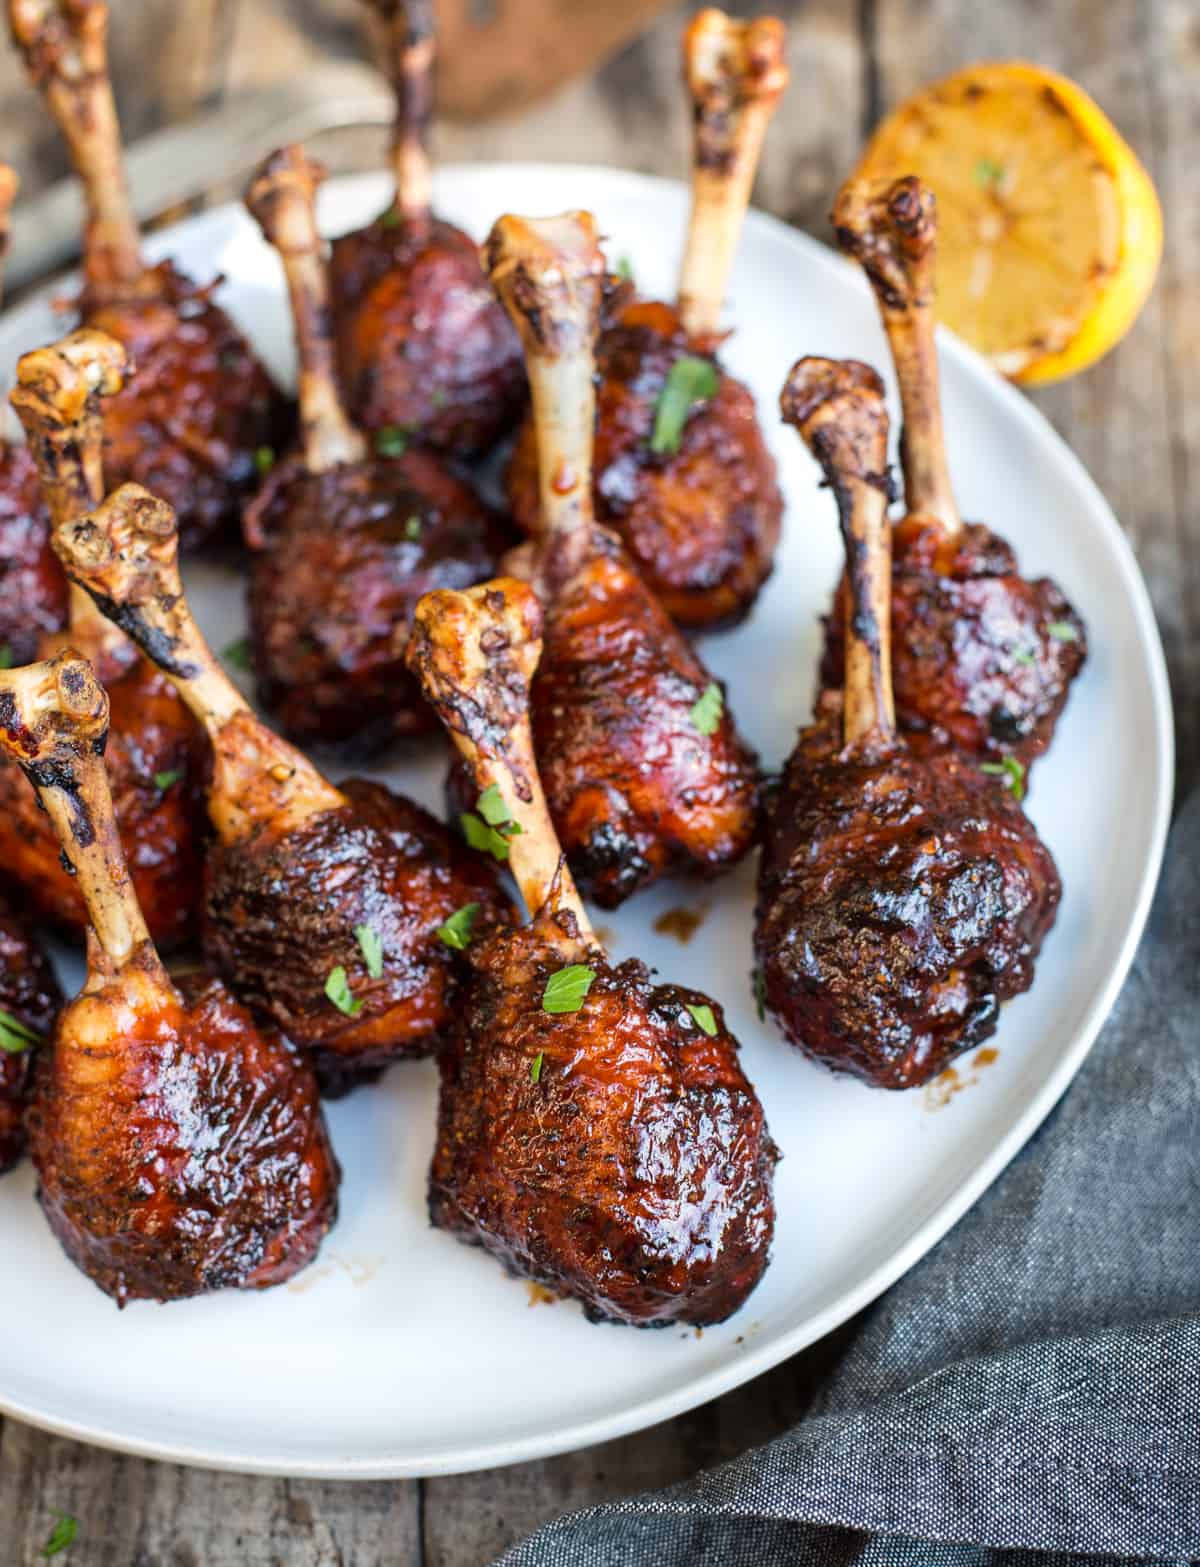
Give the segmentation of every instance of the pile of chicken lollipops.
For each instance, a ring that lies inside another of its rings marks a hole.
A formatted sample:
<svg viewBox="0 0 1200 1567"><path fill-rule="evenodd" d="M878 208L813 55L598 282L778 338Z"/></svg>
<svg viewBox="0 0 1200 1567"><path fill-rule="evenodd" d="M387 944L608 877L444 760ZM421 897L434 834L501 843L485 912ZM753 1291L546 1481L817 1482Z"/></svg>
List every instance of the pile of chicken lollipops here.
<svg viewBox="0 0 1200 1567"><path fill-rule="evenodd" d="M755 932L757 993L789 1044L831 1067L890 1090L923 1085L995 1029L1000 1003L1026 988L1061 895L1056 868L1020 804L1029 767L1046 749L1086 648L1083 624L1052 581L1024 579L1005 539L958 516L943 446L934 331L935 201L916 178L842 189L833 212L838 245L861 263L878 298L903 402L904 517L892 523L884 386L866 364L803 357L788 374L779 407L819 463L835 501L847 563L828 618L815 713L771 787L686 633L742 622L771 571L784 508L751 393L722 366L722 301L764 133L787 79L782 23L700 12L683 34L684 75L693 117L692 211L677 302L646 299L607 267L590 213L499 218L482 246L431 212L428 140L434 43L430 0L375 5L390 38L397 104L394 200L375 221L326 245L313 212L322 169L291 145L257 170L244 198L286 278L300 363L298 409L283 397L206 282L143 259L122 168L101 0L7 0L12 36L70 149L88 204L77 330L20 358L10 399L28 438L0 448L0 1171L31 1153L43 1213L72 1261L117 1303L278 1284L311 1262L336 1218L340 1174L321 1100L371 1083L391 1064L436 1054L441 1090L428 1200L431 1220L601 1319L643 1325L716 1323L738 1310L763 1274L772 1242L774 1145L717 1000L606 956L582 897L610 910L666 876L719 876L761 847ZM245 565L259 718L224 671L191 617L177 556L217 542ZM369 759L441 726L453 746L445 822L378 782L327 779L301 746ZM84 988L65 1003L36 932L87 943ZM481 499L473 466L512 436L504 509ZM159 954L192 946L204 961L172 977Z"/></svg>

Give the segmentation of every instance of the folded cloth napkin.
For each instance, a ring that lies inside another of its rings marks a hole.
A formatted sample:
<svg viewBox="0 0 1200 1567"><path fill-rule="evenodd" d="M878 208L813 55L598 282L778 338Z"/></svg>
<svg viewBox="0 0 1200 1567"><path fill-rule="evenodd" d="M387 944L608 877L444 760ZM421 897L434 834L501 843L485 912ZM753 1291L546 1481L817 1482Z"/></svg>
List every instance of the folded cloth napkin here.
<svg viewBox="0 0 1200 1567"><path fill-rule="evenodd" d="M501 1557L502 1567L793 1567L1075 1567L1102 1557L1178 1563L1200 1558L1200 795L1194 795L1174 830L1150 926L1116 1009L1072 1088L1023 1153L940 1245L868 1313L810 1415L785 1436L680 1486L561 1517Z"/></svg>

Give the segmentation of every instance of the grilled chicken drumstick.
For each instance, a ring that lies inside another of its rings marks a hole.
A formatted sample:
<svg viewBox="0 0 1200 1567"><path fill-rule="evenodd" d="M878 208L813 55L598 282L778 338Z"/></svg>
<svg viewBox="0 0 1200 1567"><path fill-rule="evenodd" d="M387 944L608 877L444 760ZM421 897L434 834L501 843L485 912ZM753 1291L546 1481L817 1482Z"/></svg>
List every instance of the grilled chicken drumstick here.
<svg viewBox="0 0 1200 1567"><path fill-rule="evenodd" d="M755 946L764 1000L793 1044L830 1066L885 1088L912 1088L938 1075L952 1058L994 1032L1000 1003L1030 986L1037 954L1057 912L1060 884L1054 862L1014 798L952 748L910 750L894 726L890 677L887 433L882 384L872 370L859 363L804 358L792 370L780 400L785 420L795 425L819 461L836 496L848 562L844 696L826 692L813 723L800 733L770 812L759 880Z"/></svg>
<svg viewBox="0 0 1200 1567"><path fill-rule="evenodd" d="M0 438L0 663L5 667L24 663L35 657L38 636L60 629L66 619L66 585L50 542L50 524L39 486L36 466L26 445ZM17 174L7 166L0 163L0 286L3 280L2 265L7 245L11 207L18 187Z"/></svg>
<svg viewBox="0 0 1200 1567"><path fill-rule="evenodd" d="M1011 757L1019 785L1025 768L1048 747L1071 685L1086 657L1085 625L1051 579L1023 579L1012 547L983 525L962 522L951 485L942 425L934 317L936 217L933 194L913 175L881 187L853 181L841 191L832 215L839 246L861 263L876 294L899 380L904 420L901 447L908 515L894 529L892 602L893 664L898 723L914 742L927 735L936 744L951 743L998 766ZM845 583L830 619L820 681L832 689L842 678Z"/></svg>
<svg viewBox="0 0 1200 1567"><path fill-rule="evenodd" d="M763 438L749 389L726 372L716 357L725 289L767 122L787 82L784 24L770 17L739 23L712 9L694 17L684 34L684 67L694 121L692 210L678 306L635 298L619 306L599 339L594 495L597 518L619 534L642 575L672 618L683 627L702 627L739 620L748 612L770 572L779 537L783 505L772 457ZM509 499L517 522L532 534L544 525L535 429L525 422L507 475Z"/></svg>
<svg viewBox="0 0 1200 1567"><path fill-rule="evenodd" d="M154 939L164 949L180 945L195 929L200 893L203 829L201 736L186 709L168 683L78 587L70 589L68 630L39 638L34 651L43 660L70 646L87 657L109 693L112 727L107 751L108 772L124 849L138 899ZM98 504L103 495L102 456L107 410L123 386L126 363L123 347L99 332L84 329L20 359L11 400L27 433L55 534ZM64 864L55 830L11 762L0 760L0 863L24 888L28 910L80 935L87 927L87 912L79 883Z"/></svg>
<svg viewBox="0 0 1200 1567"><path fill-rule="evenodd" d="M488 449L516 420L526 399L519 344L481 274L477 247L466 233L432 214L428 139L432 109L435 25L433 0L366 0L384 30L397 100L393 153L396 189L393 202L374 222L335 241L330 261L341 379L354 416L370 431L384 431L393 443L407 436L457 456L468 457Z"/></svg>
<svg viewBox="0 0 1200 1567"><path fill-rule="evenodd" d="M119 1304L138 1298L176 1299L224 1287L261 1288L284 1281L310 1261L336 1216L337 1164L329 1146L313 1074L275 1030L259 1026L214 977L194 976L180 990L167 978L140 912L120 846L102 759L108 720L108 700L85 660L68 651L53 660L0 674L0 745L17 761L39 794L81 886L89 911L88 973L82 993L62 1011L37 1081L28 1124L41 1204L54 1232L76 1265Z"/></svg>
<svg viewBox="0 0 1200 1567"><path fill-rule="evenodd" d="M27 920L16 912L11 901L0 895L0 1175L15 1166L25 1146L25 1114L33 1083L33 1069L37 1050L48 1035L63 999L51 965L37 942Z"/></svg>
<svg viewBox="0 0 1200 1567"><path fill-rule="evenodd" d="M61 131L83 186L88 215L84 237L84 291L79 305L83 321L124 343L138 368L137 378L114 400L107 419L106 470L112 483L133 478L171 501L178 511L185 543L197 546L239 519L241 506L256 483L256 451L279 443L288 430L286 405L239 330L212 299L216 283L199 287L167 260L151 267L144 259L125 181L119 127L109 78L106 39L109 7L100 0L6 0L12 34L31 76Z"/></svg>
<svg viewBox="0 0 1200 1567"><path fill-rule="evenodd" d="M216 836L208 855L204 915L204 951L240 999L271 1015L292 1041L311 1049L329 1085L338 1088L398 1057L426 1053L455 1013L456 955L437 932L459 909L476 903L481 929L504 913L493 865L467 851L451 833L420 807L376 783L354 779L334 788L300 752L262 725L227 678L191 618L178 573L176 531L170 507L130 484L115 493L91 517L67 529L60 555L71 578L83 585L171 679L208 737L213 752L208 808Z"/></svg>
<svg viewBox="0 0 1200 1567"><path fill-rule="evenodd" d="M536 418L544 532L536 547L534 574L546 606L545 648L533 690L533 736L555 829L575 872L599 905L613 908L638 889L675 870L717 874L745 854L755 834L757 781L754 759L735 729L721 691L642 580L616 537L595 524L592 505L593 371L604 265L591 215L574 213L540 221L503 216L489 235L485 253L491 279L523 338Z"/></svg>
<svg viewBox="0 0 1200 1567"><path fill-rule="evenodd" d="M397 456L369 456L363 435L345 416L335 378L327 279L313 204L325 171L294 146L273 154L258 171L247 190L246 205L280 255L287 278L300 362L301 451L276 469L246 516L247 541L257 551L249 592L252 639L260 699L297 743L324 741L367 753L397 737L423 733L437 724L405 665L403 656L414 606L423 593L435 587L464 587L492 575L506 539L499 523L469 487L429 453L410 448Z"/></svg>
<svg viewBox="0 0 1200 1567"><path fill-rule="evenodd" d="M495 797L512 869L532 918L525 928L489 933L467 949L474 976L456 1028L440 1058L441 1088L437 1137L430 1184L432 1222L488 1249L511 1270L582 1301L589 1317L644 1326L722 1321L743 1303L766 1267L773 1229L772 1174L776 1156L759 1102L742 1072L719 1006L697 991L653 983L642 962L610 964L592 931L554 835L537 774L528 714L530 683L540 652L541 609L533 590L511 578L468 590L432 592L418 607L409 660L465 760L480 798Z"/></svg>

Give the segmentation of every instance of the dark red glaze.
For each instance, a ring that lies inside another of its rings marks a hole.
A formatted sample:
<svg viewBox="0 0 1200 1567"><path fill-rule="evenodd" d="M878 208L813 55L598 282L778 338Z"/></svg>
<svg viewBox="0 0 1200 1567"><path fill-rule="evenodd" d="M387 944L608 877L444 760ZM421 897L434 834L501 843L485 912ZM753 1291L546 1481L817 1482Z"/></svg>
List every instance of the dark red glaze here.
<svg viewBox="0 0 1200 1567"><path fill-rule="evenodd" d="M63 574L51 546L49 518L42 499L35 465L24 443L0 441L0 657L6 665L22 665L36 658L39 637L56 631L66 622L67 594Z"/></svg>
<svg viewBox="0 0 1200 1567"><path fill-rule="evenodd" d="M914 744L953 745L971 755L994 759L1010 755L1027 767L1048 748L1072 683L1087 657L1086 626L1051 578L1022 578L1011 546L980 524L965 525L948 561L943 561L940 529L911 516L897 524L892 535L892 661L897 723ZM844 578L825 626L827 640L819 677L824 689L840 688L844 674Z"/></svg>
<svg viewBox="0 0 1200 1567"><path fill-rule="evenodd" d="M332 245L330 269L341 381L353 418L371 431L394 426L441 450L466 458L489 449L516 421L527 396L522 354L517 336L482 272L475 243L462 230L434 218L426 225L409 225L391 210L366 227L343 236Z"/></svg>
<svg viewBox="0 0 1200 1567"><path fill-rule="evenodd" d="M885 1088L904 1089L928 1082L962 1051L975 1047L995 1030L1001 1003L1030 987L1036 957L1055 918L1061 890L1055 863L1013 796L969 760L948 749L912 754L904 744L842 747L840 699L827 696L819 720L801 733L770 809L759 876L755 946L766 1002L793 1044L827 1065Z"/></svg>
<svg viewBox="0 0 1200 1567"><path fill-rule="evenodd" d="M4 898L0 898L0 1010L40 1038L48 1037L62 1001L61 991L49 962L26 922ZM13 1052L0 1047L0 1175L16 1165L25 1147L24 1113L32 1090L33 1068L37 1053L37 1045Z"/></svg>
<svg viewBox="0 0 1200 1567"><path fill-rule="evenodd" d="M532 712L535 752L556 831L576 875L599 906L613 909L639 888L673 871L720 874L749 849L757 831L757 774L755 757L737 733L727 707L723 707L715 735L702 737L690 713L712 679L610 535L598 528L590 560L553 599L546 612L543 652L533 687Z"/></svg>
<svg viewBox="0 0 1200 1567"><path fill-rule="evenodd" d="M121 1305L136 1299L174 1300L221 1288L263 1288L285 1281L309 1263L336 1218L339 1172L321 1112L315 1079L293 1048L270 1027L258 1024L215 979L198 976L180 981L182 997L172 997L153 981L157 964L151 952L67 1009L40 1079L29 1119L31 1149L39 1179L39 1198L52 1228L76 1266ZM121 1029L119 1050L87 1049L93 1035L102 1042L115 1025ZM150 984L139 987L139 961L144 962Z"/></svg>
<svg viewBox="0 0 1200 1567"><path fill-rule="evenodd" d="M633 959L613 968L596 949L586 958L596 975L580 1012L551 1015L540 1005L548 976L562 965L554 945L575 930L570 914L542 915L526 928L500 933L469 950L475 978L460 1028L438 1060L441 1074L438 1134L430 1181L432 1222L488 1249L513 1271L583 1301L588 1317L645 1326L719 1323L740 1307L766 1268L774 1224L772 1177L777 1153L718 1006L711 1005L717 1034L708 1038L686 1009L711 1003L696 991L652 983L646 966Z"/></svg>
<svg viewBox="0 0 1200 1567"><path fill-rule="evenodd" d="M105 757L122 844L138 899L155 943L165 951L181 945L197 931L206 822L203 793L205 754L202 736L170 683L142 658L137 656L125 669L100 670L109 698L112 722ZM86 910L75 880L63 866L58 839L33 790L12 761L0 757L0 864L23 886L30 911L66 931L80 936L87 926Z"/></svg>
<svg viewBox="0 0 1200 1567"><path fill-rule="evenodd" d="M673 364L685 355L711 357L711 345L688 338L672 305L636 300L624 305L600 336L597 351L598 385L593 489L597 520L618 532L644 578L671 617L684 626L709 626L743 619L770 574L780 533L783 506L774 463L759 426L751 392L720 368L717 393L689 414L677 453L655 454L649 449L658 399ZM515 519L527 532L537 532L539 514L538 457L532 420L525 420L508 470L508 495Z"/></svg>
<svg viewBox="0 0 1200 1567"><path fill-rule="evenodd" d="M208 859L204 943L209 958L246 1003L270 1014L294 1041L313 1050L318 1066L338 1082L368 1073L394 1059L428 1054L455 1015L461 973L457 954L437 937L437 929L463 905L480 903L476 929L507 918L508 906L491 863L475 855L424 809L375 783L352 779L338 786L349 799L345 807L315 814L303 826L281 835L266 826L233 844L214 843ZM354 1017L342 1015L325 993L326 978L339 965L345 969L352 997L363 1006ZM372 979L354 928L372 929L383 946L383 974Z"/></svg>
<svg viewBox="0 0 1200 1567"><path fill-rule="evenodd" d="M115 298L82 299L80 312L86 324L105 332L126 346L137 373L105 406L105 475L110 490L131 479L174 506L185 548L196 548L235 525L258 480L256 453L263 447L283 449L294 420L284 399L236 326L212 298L216 284L201 288L165 260L144 273L133 291Z"/></svg>
<svg viewBox="0 0 1200 1567"><path fill-rule="evenodd" d="M250 621L259 699L297 743L325 743L356 755L370 755L396 738L423 734L437 725L403 659L414 607L422 594L435 588L467 587L494 574L498 557L510 540L498 517L479 500L472 488L429 454L413 450L398 457L310 473L294 459L281 466L247 516L247 540L257 549L249 589Z"/></svg>

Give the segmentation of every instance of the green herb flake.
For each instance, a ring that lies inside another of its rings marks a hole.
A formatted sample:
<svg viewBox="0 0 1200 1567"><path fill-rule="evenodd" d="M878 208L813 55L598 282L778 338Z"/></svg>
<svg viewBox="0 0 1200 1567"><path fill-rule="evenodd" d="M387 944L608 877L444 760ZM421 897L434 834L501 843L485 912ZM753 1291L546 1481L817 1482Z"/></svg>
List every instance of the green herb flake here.
<svg viewBox="0 0 1200 1567"><path fill-rule="evenodd" d="M574 964L559 970L549 976L543 993L542 1010L551 1014L575 1013L580 1010L596 976L595 970L586 965Z"/></svg>
<svg viewBox="0 0 1200 1567"><path fill-rule="evenodd" d="M693 407L715 395L718 385L718 372L711 360L685 355L673 364L661 390L656 404L654 424L650 442L651 452L658 454L672 454L679 450L686 421Z"/></svg>
<svg viewBox="0 0 1200 1567"><path fill-rule="evenodd" d="M255 450L254 461L257 472L261 477L270 472L276 461L276 454L274 448L268 445L262 445Z"/></svg>
<svg viewBox="0 0 1200 1567"><path fill-rule="evenodd" d="M459 909L437 929L436 936L447 946L458 951L466 950L471 941L473 926L481 906L479 902L472 902Z"/></svg>
<svg viewBox="0 0 1200 1567"><path fill-rule="evenodd" d="M375 449L378 455L385 458L397 458L403 455L408 446L409 436L407 431L399 426L392 425L383 427L375 433Z"/></svg>
<svg viewBox="0 0 1200 1567"><path fill-rule="evenodd" d="M762 969L756 967L752 974L752 988L756 1006L757 1015L760 1022L766 1022L766 984L765 975Z"/></svg>
<svg viewBox="0 0 1200 1567"><path fill-rule="evenodd" d="M422 529L422 521L419 515L415 514L408 517L404 524L404 534L407 539L413 541L419 539Z"/></svg>
<svg viewBox="0 0 1200 1567"><path fill-rule="evenodd" d="M1055 621L1047 624L1046 629L1048 634L1056 640L1068 643L1078 641L1078 633L1075 627L1071 622L1063 621Z"/></svg>
<svg viewBox="0 0 1200 1567"><path fill-rule="evenodd" d="M1006 787L1019 803L1024 798L1026 791L1026 768L1016 757L1006 756L999 762L985 762L981 764L981 771L988 775L1004 778Z"/></svg>
<svg viewBox="0 0 1200 1567"><path fill-rule="evenodd" d="M716 1037L718 1029L712 1008L707 1004L696 1005L685 1003L686 1009L697 1026L709 1037Z"/></svg>
<svg viewBox="0 0 1200 1567"><path fill-rule="evenodd" d="M380 979L383 973L383 951L381 939L375 930L369 926L360 924L354 927L354 934L364 960L368 975L372 979Z"/></svg>
<svg viewBox="0 0 1200 1567"><path fill-rule="evenodd" d="M153 776L153 781L157 790L161 793L165 793L184 777L184 769L172 769L164 771L156 772Z"/></svg>
<svg viewBox="0 0 1200 1567"><path fill-rule="evenodd" d="M7 643L0 646L0 670L6 670L12 668L15 662L13 649Z"/></svg>
<svg viewBox="0 0 1200 1567"><path fill-rule="evenodd" d="M379 221L382 226L387 229L393 229L400 226L401 220L401 215L398 209L394 206L384 211L380 216Z"/></svg>
<svg viewBox="0 0 1200 1567"><path fill-rule="evenodd" d="M1016 649L1011 655L1014 662L1020 665L1028 667L1033 667L1036 663L1036 658L1034 653L1026 649Z"/></svg>
<svg viewBox="0 0 1200 1567"><path fill-rule="evenodd" d="M710 736L715 733L719 725L724 705L723 693L720 686L714 681L708 684L698 700L694 703L689 712L689 719L693 727L703 736Z"/></svg>
<svg viewBox="0 0 1200 1567"><path fill-rule="evenodd" d="M987 158L980 158L974 166L973 175L976 184L982 187L994 187L999 185L1005 177L1005 166L994 160Z"/></svg>
<svg viewBox="0 0 1200 1567"><path fill-rule="evenodd" d="M628 255L624 254L618 258L616 265L616 275L625 282L634 282L634 276L632 260Z"/></svg>
<svg viewBox="0 0 1200 1567"><path fill-rule="evenodd" d="M530 1074L530 1079L532 1083L536 1085L540 1082L544 1060L544 1051L540 1051L531 1063Z"/></svg>
<svg viewBox="0 0 1200 1567"><path fill-rule="evenodd" d="M248 638L243 637L227 646L221 653L221 658L223 662L242 672L248 672L251 668L251 656Z"/></svg>
<svg viewBox="0 0 1200 1567"><path fill-rule="evenodd" d="M473 812L460 814L460 825L467 843L472 849L491 854L497 861L504 862L509 859L509 843L504 834L489 825Z"/></svg>
<svg viewBox="0 0 1200 1567"><path fill-rule="evenodd" d="M53 1557L68 1549L78 1535L78 1522L72 1515L64 1514L57 1518L49 1535L39 1554L44 1560Z"/></svg>
<svg viewBox="0 0 1200 1567"><path fill-rule="evenodd" d="M42 1041L42 1036L30 1029L14 1016L5 1010L0 1009L0 1051L14 1055L23 1053Z"/></svg>
<svg viewBox="0 0 1200 1567"><path fill-rule="evenodd" d="M519 827L511 818L497 784L492 784L479 795L475 809L487 824L504 830L511 827L517 830L507 832L507 836L514 836L521 831Z"/></svg>
<svg viewBox="0 0 1200 1567"><path fill-rule="evenodd" d="M324 988L325 995L342 1014L348 1017L355 1017L362 1008L362 1001L353 997L348 981L346 969L341 965L336 965L327 977Z"/></svg>

